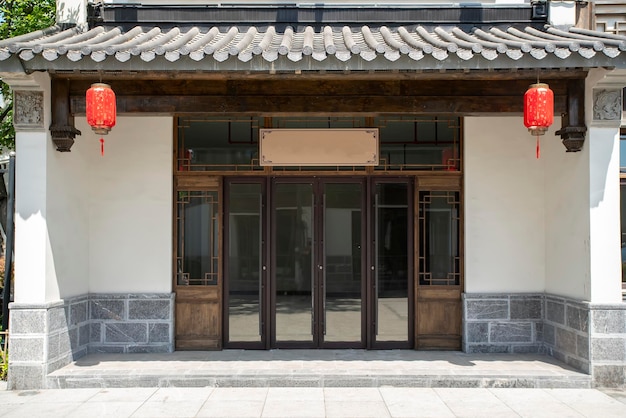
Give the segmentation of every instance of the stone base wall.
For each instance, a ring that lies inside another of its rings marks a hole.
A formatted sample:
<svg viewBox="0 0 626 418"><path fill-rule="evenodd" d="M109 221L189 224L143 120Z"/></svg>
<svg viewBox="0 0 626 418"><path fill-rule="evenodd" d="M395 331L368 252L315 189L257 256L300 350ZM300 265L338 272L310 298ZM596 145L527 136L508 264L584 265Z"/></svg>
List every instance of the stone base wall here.
<svg viewBox="0 0 626 418"><path fill-rule="evenodd" d="M626 387L626 303L616 304L593 304L568 298L542 294L463 294L463 351L470 353L481 352L523 353L536 352L546 353L571 366L592 376L594 384L599 387Z"/></svg>
<svg viewBox="0 0 626 418"><path fill-rule="evenodd" d="M174 331L173 327L174 309L174 294L91 294L89 301L91 324L88 352L125 353L174 352Z"/></svg>
<svg viewBox="0 0 626 418"><path fill-rule="evenodd" d="M14 303L10 305L9 342L9 361L8 388L15 389L39 388L44 387L45 376L49 373L68 364L75 359L82 357L88 352L88 348L90 328L88 314L88 296L82 296L66 301L39 305Z"/></svg>
<svg viewBox="0 0 626 418"><path fill-rule="evenodd" d="M544 351L543 338L543 327L544 307L542 294L463 294L464 311L463 318L463 351L470 353L539 353Z"/></svg>
<svg viewBox="0 0 626 418"><path fill-rule="evenodd" d="M590 373L589 350L589 313L588 304L570 299L547 295L545 295L544 341L548 354L586 373Z"/></svg>
<svg viewBox="0 0 626 418"><path fill-rule="evenodd" d="M92 294L79 296L48 304L29 304L11 303L10 308L9 364L8 383L9 389L35 389L45 387L45 377L50 373L89 353L96 352L172 352L174 348L174 294Z"/></svg>
<svg viewBox="0 0 626 418"><path fill-rule="evenodd" d="M608 387L626 387L626 303L619 304L589 304L590 318L590 359L592 374L597 386Z"/></svg>

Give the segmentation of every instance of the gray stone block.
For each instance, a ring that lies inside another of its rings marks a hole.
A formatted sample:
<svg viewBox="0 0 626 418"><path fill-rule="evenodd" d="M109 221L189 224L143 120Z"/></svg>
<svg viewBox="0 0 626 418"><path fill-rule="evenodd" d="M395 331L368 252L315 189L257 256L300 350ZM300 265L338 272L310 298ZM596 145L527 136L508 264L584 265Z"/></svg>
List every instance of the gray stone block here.
<svg viewBox="0 0 626 418"><path fill-rule="evenodd" d="M44 356L44 344L45 340L44 337L31 337L19 338L11 337L9 342L10 350L9 358L11 362L41 362L45 361Z"/></svg>
<svg viewBox="0 0 626 418"><path fill-rule="evenodd" d="M71 353L73 348L78 346L78 329L74 328L67 331L59 334L60 339L59 350L61 355L68 353Z"/></svg>
<svg viewBox="0 0 626 418"><path fill-rule="evenodd" d="M78 325L83 323L88 320L88 305L86 300L82 302L70 305L70 325Z"/></svg>
<svg viewBox="0 0 626 418"><path fill-rule="evenodd" d="M9 390L18 390L41 389L45 384L45 376L43 364L37 365L19 365L11 364L8 376L8 383L7 385Z"/></svg>
<svg viewBox="0 0 626 418"><path fill-rule="evenodd" d="M170 350L168 344L161 344L159 345L132 345L126 348L128 353L168 353Z"/></svg>
<svg viewBox="0 0 626 418"><path fill-rule="evenodd" d="M69 364L73 361L73 356L71 353L67 355L48 363L46 367L46 374L52 373L53 372Z"/></svg>
<svg viewBox="0 0 626 418"><path fill-rule="evenodd" d="M472 343L488 343L489 339L489 332L488 328L490 323L484 322L466 322L466 341Z"/></svg>
<svg viewBox="0 0 626 418"><path fill-rule="evenodd" d="M542 353L543 349L541 345L537 344L531 344L529 345L512 345L512 352L518 354L535 354Z"/></svg>
<svg viewBox="0 0 626 418"><path fill-rule="evenodd" d="M109 323L105 325L105 332L104 343L113 343L126 342L135 343L140 342L144 343L148 342L147 323Z"/></svg>
<svg viewBox="0 0 626 418"><path fill-rule="evenodd" d="M92 320L113 320L120 321L126 319L126 306L124 300L90 300L90 315Z"/></svg>
<svg viewBox="0 0 626 418"><path fill-rule="evenodd" d="M125 345L115 345L97 344L91 343L88 347L88 354L99 353L125 353Z"/></svg>
<svg viewBox="0 0 626 418"><path fill-rule="evenodd" d="M153 343L170 343L170 324L165 324L158 323L156 324L148 324L148 330L149 334L148 338L148 342Z"/></svg>
<svg viewBox="0 0 626 418"><path fill-rule="evenodd" d="M64 330L68 329L68 320L64 305L59 307L54 307L48 310L47 314L48 316L48 327L47 332L50 333L55 331Z"/></svg>
<svg viewBox="0 0 626 418"><path fill-rule="evenodd" d="M536 388L536 384L535 379L510 377L511 378L487 378L483 379L481 386L488 388Z"/></svg>
<svg viewBox="0 0 626 418"><path fill-rule="evenodd" d="M90 324L89 323L90 331L90 343L98 343L102 342L102 323L98 322L94 322Z"/></svg>
<svg viewBox="0 0 626 418"><path fill-rule="evenodd" d="M591 342L591 361L613 361L626 362L626 339L622 338L602 338L592 337Z"/></svg>
<svg viewBox="0 0 626 418"><path fill-rule="evenodd" d="M506 344L499 344L501 345L493 344L468 344L466 353L510 353L511 349L510 345Z"/></svg>
<svg viewBox="0 0 626 418"><path fill-rule="evenodd" d="M554 346L556 343L556 333L555 328L553 325L544 323L543 326L543 339L544 343Z"/></svg>
<svg viewBox="0 0 626 418"><path fill-rule="evenodd" d="M597 387L623 387L626 383L626 365L593 365L593 373L594 385Z"/></svg>
<svg viewBox="0 0 626 418"><path fill-rule="evenodd" d="M531 323L492 323L490 329L490 342L500 343L521 342L532 342L532 332Z"/></svg>
<svg viewBox="0 0 626 418"><path fill-rule="evenodd" d="M45 333L45 324L46 310L30 310L12 309L10 312L10 330L12 335L23 334L41 334Z"/></svg>
<svg viewBox="0 0 626 418"><path fill-rule="evenodd" d="M50 359L59 357L61 355L59 347L60 347L60 337L59 333L56 333L52 335L49 335L47 339L48 353L48 358Z"/></svg>
<svg viewBox="0 0 626 418"><path fill-rule="evenodd" d="M88 354L88 346L82 346L72 352L72 358L73 360L77 360L83 357Z"/></svg>
<svg viewBox="0 0 626 418"><path fill-rule="evenodd" d="M551 300L546 300L546 319L553 322L564 325L565 323L565 304Z"/></svg>
<svg viewBox="0 0 626 418"><path fill-rule="evenodd" d="M509 319L509 307L508 300L489 299L485 300L466 300L466 317L468 320L477 319Z"/></svg>
<svg viewBox="0 0 626 418"><path fill-rule="evenodd" d="M569 356L568 355L565 362L569 365L577 370L587 373L589 372L589 361L585 360L583 360Z"/></svg>
<svg viewBox="0 0 626 418"><path fill-rule="evenodd" d="M580 336L582 335L578 335L576 336L577 340L577 350L576 352L577 356L583 359L588 360L590 359L589 346L589 339L588 335Z"/></svg>
<svg viewBox="0 0 626 418"><path fill-rule="evenodd" d="M85 324L78 327L78 345L80 346L84 346L90 343L90 324Z"/></svg>
<svg viewBox="0 0 626 418"><path fill-rule="evenodd" d="M566 307L566 325L571 328L575 330L580 331L586 333L588 332L588 326L589 322L588 317L588 311L572 306L568 305Z"/></svg>
<svg viewBox="0 0 626 418"><path fill-rule="evenodd" d="M621 333L626 333L626 311L620 310L593 310L591 311L593 327L592 333L608 334Z"/></svg>
<svg viewBox="0 0 626 418"><path fill-rule="evenodd" d="M539 342L543 342L544 338L543 333L544 326L543 322L535 322L533 323L534 327L534 341Z"/></svg>
<svg viewBox="0 0 626 418"><path fill-rule="evenodd" d="M144 320L142 319L149 320L160 319L165 320L170 319L170 299L166 300L129 300L129 319Z"/></svg>
<svg viewBox="0 0 626 418"><path fill-rule="evenodd" d="M556 343L555 345L560 351L574 355L577 352L576 347L576 335L574 332L561 328L556 327Z"/></svg>
<svg viewBox="0 0 626 418"><path fill-rule="evenodd" d="M516 298L512 297L510 301L510 317L512 320L525 319L534 319L538 320L542 319L542 300L538 298L522 298L524 297Z"/></svg>

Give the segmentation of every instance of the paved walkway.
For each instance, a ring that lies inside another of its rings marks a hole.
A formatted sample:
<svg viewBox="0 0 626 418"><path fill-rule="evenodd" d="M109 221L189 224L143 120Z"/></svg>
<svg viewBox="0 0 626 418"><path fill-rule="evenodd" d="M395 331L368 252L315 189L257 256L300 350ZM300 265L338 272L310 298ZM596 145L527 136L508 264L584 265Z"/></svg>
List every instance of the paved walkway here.
<svg viewBox="0 0 626 418"><path fill-rule="evenodd" d="M602 391L591 389L522 389L500 388L394 388L390 387L372 388L280 388L276 387L252 388L171 388L117 388L53 389L38 391L12 391L0 390L0 417L36 418L41 417L154 417L331 417L495 417L573 417L622 418L626 416L626 391Z"/></svg>

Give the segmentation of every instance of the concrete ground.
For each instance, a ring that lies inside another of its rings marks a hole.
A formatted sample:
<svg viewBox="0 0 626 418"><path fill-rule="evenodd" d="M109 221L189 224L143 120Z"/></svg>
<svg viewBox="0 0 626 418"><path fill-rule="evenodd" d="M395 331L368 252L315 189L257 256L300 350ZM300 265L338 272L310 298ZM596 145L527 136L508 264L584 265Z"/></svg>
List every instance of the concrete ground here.
<svg viewBox="0 0 626 418"><path fill-rule="evenodd" d="M552 417L592 417L605 418L626 416L626 390L568 389L472 388L399 388L391 387L369 388L274 387L238 388L207 387L197 388L108 388L54 389L34 391L7 391L6 384L0 386L0 417L117 417L313 417Z"/></svg>

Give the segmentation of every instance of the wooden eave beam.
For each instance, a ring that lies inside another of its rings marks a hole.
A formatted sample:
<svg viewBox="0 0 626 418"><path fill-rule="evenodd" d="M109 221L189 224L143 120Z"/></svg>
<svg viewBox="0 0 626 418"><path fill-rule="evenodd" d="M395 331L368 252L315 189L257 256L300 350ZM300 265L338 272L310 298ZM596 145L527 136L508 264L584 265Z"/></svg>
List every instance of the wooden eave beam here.
<svg viewBox="0 0 626 418"><path fill-rule="evenodd" d="M117 109L120 114L231 114L267 115L312 114L379 114L383 113L414 114L484 115L523 114L523 96L526 90L535 80L531 79L469 81L465 80L431 80L427 82L416 80L292 80L288 82L279 79L265 80L126 80L113 79L105 80L117 94ZM92 80L73 80L70 84L71 114L85 114L85 93ZM555 94L555 113L566 112L567 92L571 79L541 79L549 83Z"/></svg>

